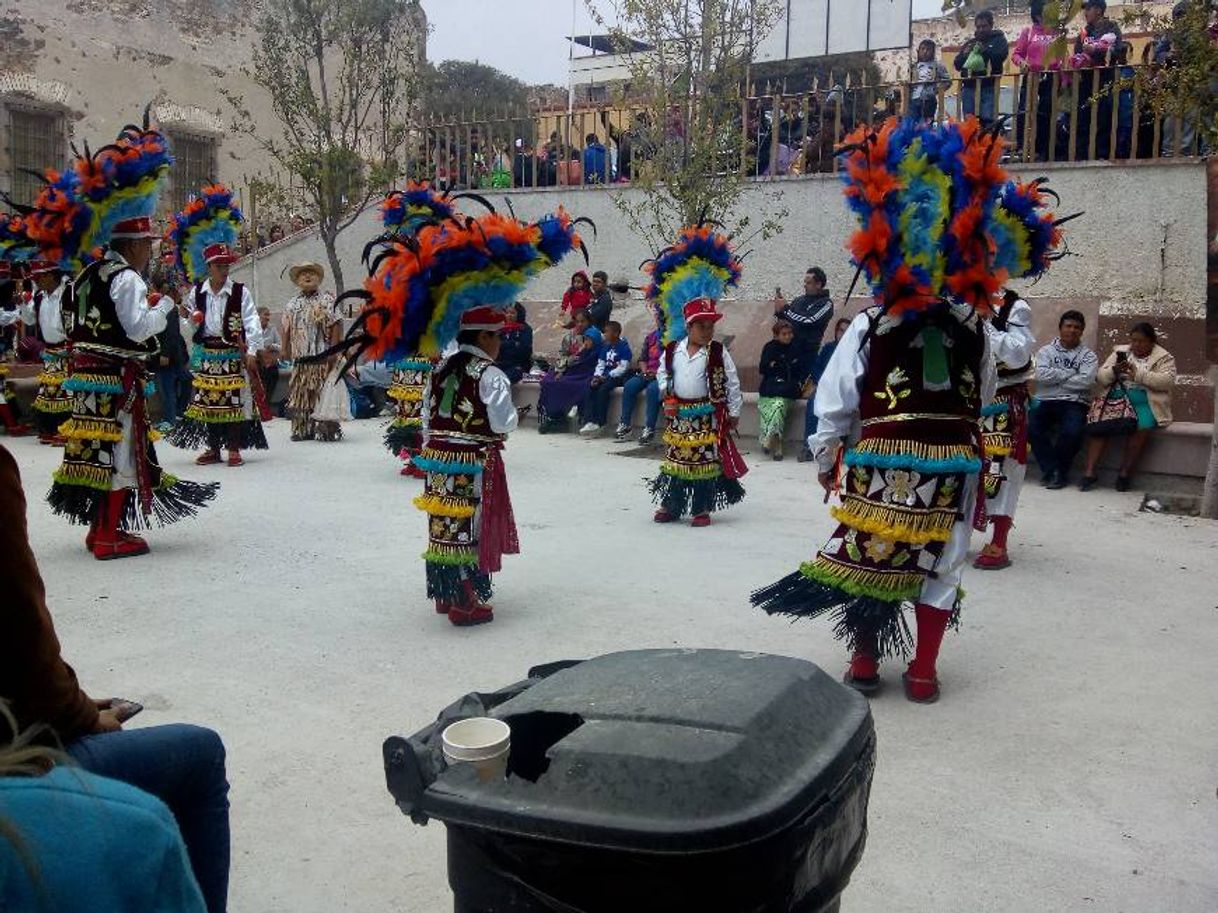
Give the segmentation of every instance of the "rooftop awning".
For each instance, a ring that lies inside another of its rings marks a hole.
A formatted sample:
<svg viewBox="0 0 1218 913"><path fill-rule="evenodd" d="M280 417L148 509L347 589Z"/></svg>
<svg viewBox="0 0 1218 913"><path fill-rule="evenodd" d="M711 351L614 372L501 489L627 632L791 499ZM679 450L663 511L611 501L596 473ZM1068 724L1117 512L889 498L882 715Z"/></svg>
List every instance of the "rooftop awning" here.
<svg viewBox="0 0 1218 913"><path fill-rule="evenodd" d="M627 52L638 52L652 50L652 46L644 42L635 39L609 34L599 34L595 35L586 35L568 36L568 40L576 44L591 49L594 53L615 54Z"/></svg>

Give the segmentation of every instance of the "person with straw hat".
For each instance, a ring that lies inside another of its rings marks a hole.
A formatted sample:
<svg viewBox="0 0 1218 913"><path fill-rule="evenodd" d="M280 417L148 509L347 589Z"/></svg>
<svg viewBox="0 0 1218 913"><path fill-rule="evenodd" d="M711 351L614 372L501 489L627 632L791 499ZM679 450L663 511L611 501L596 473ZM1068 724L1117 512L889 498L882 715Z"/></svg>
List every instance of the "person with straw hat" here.
<svg viewBox="0 0 1218 913"><path fill-rule="evenodd" d="M320 263L310 261L294 264L289 271L289 279L300 291L285 304L282 327L283 357L295 360L289 387L287 410L291 418L291 441L313 440L334 441L342 438L341 425L336 421L314 421L313 415L334 362L333 356L317 363L300 360L316 356L339 341L342 335L342 321L336 309L334 294L319 288L326 272Z"/></svg>

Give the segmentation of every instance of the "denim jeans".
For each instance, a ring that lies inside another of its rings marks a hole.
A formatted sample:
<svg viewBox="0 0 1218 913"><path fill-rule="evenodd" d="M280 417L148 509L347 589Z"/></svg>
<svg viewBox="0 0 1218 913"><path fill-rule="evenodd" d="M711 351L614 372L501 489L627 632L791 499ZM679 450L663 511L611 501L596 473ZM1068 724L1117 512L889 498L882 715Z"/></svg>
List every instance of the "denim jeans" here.
<svg viewBox="0 0 1218 913"><path fill-rule="evenodd" d="M993 122L996 110L995 99L995 81L993 77L978 79L974 81L965 81L960 84L960 94L963 112L964 116L976 115L982 123L987 125Z"/></svg>
<svg viewBox="0 0 1218 913"><path fill-rule="evenodd" d="M172 724L84 736L67 746L67 752L87 771L132 785L161 799L169 808L178 823L197 880L210 913L224 913L227 902L230 850L228 786L225 771L225 748L217 733L209 729L185 724Z"/></svg>
<svg viewBox="0 0 1218 913"><path fill-rule="evenodd" d="M807 447L807 440L818 431L818 419L815 413L815 391L807 400L805 414L803 447Z"/></svg>
<svg viewBox="0 0 1218 913"><path fill-rule="evenodd" d="M640 393L645 393L646 399L646 418L644 427L655 430L658 419L660 404L660 394L657 380L653 378L646 378L641 375L636 374L626 381L623 391L620 423L627 426L631 425L637 398Z"/></svg>
<svg viewBox="0 0 1218 913"><path fill-rule="evenodd" d="M606 377L600 385L590 388L582 409L583 421L601 425L606 423L611 395L613 390L625 384L627 379L623 377Z"/></svg>
<svg viewBox="0 0 1218 913"><path fill-rule="evenodd" d="M161 420L172 424L176 423L179 412L181 372L179 368L173 367L163 367L157 369L155 373L157 387L160 393L161 411Z"/></svg>
<svg viewBox="0 0 1218 913"><path fill-rule="evenodd" d="M1060 400L1039 401L1029 414L1029 441L1043 476L1059 475L1063 481L1068 477L1070 468L1082 444L1089 405L1084 403Z"/></svg>

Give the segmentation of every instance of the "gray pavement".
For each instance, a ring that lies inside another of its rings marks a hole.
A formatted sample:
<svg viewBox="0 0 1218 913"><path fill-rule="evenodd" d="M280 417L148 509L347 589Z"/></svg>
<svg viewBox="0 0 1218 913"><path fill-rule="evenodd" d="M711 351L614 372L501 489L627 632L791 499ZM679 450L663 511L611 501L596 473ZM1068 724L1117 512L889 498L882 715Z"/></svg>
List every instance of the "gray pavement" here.
<svg viewBox="0 0 1218 913"><path fill-rule="evenodd" d="M422 483L398 477L376 421L350 423L341 444L288 443L286 420L268 425L271 451L248 454L245 468L193 467L190 454L161 445L162 462L179 476L223 481L220 499L198 518L149 535L153 556L104 564L86 556L82 531L52 517L41 502L58 452L29 440L5 441L20 462L30 503L30 528L65 653L90 693L140 699L148 708L132 725L191 720L220 730L228 746L233 810L233 912L450 910L442 824L417 828L397 811L384 787L379 748L385 735L413 732L459 694L509 683L535 663L659 645L740 648L804 657L838 675L845 656L825 625L762 617L748 607L748 592L796 567L831 529L808 465L762 462L754 444L747 500L707 530L655 526L642 480L654 463L611 455L615 444L520 431L505 453L523 548L496 580L496 623L459 631L434 614L422 591L424 524L409 502ZM1210 911L1218 909L1218 712L1218 528L1211 522L1137 513L1138 495L1050 493L1032 485L1025 493L1008 571L969 574L963 629L947 636L940 664L944 695L936 706L912 706L892 687L873 702L879 741L867 852L844 898L842 911Z"/></svg>

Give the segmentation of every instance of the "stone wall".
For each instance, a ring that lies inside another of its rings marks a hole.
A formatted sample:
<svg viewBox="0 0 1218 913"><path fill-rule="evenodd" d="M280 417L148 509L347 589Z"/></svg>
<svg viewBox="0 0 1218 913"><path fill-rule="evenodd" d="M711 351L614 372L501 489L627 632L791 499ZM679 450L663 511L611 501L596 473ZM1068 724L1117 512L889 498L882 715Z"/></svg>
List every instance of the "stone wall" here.
<svg viewBox="0 0 1218 913"><path fill-rule="evenodd" d="M1088 315L1088 341L1105 352L1134 320L1148 319L1165 331L1164 344L1177 355L1183 375L1177 401L1181 420L1212 421L1212 397L1204 373L1206 186L1204 166L1195 162L1178 162L1042 166L1023 175L1047 174L1063 201L1062 212L1084 211L1085 215L1069 224L1069 256L1057 263L1041 282L1021 289L1035 306L1038 339L1052 339L1059 312L1073 306ZM762 211L774 208L776 193L790 213L783 233L767 242L755 241L745 264L745 279L734 298L724 302L720 333L729 338L748 387L756 382L755 360L770 333L771 301L776 286L789 298L800 292L804 269L819 264L827 271L831 289L839 302L853 276L842 245L854 227L836 180L829 175L755 183L747 192L742 209L758 225ZM593 269L604 269L613 281L641 285L640 263L654 254L642 237L632 231L613 202L616 195L638 192L564 187L510 192L513 207L521 218L534 218L562 204L573 214L591 217L599 230L586 236ZM283 271L300 259L326 260L315 234L302 239L268 251L257 267L261 301L277 309L292 293ZM525 293L541 351L557 343L557 305L572 271L584 265L577 257L539 278ZM375 212L368 212L339 240L346 276L361 276L359 257L365 242L376 233ZM636 291L621 300L617 309L632 342L642 341L649 319ZM252 281L249 263L237 270L246 282ZM853 314L863 303L861 298L840 310ZM503 193L491 197L496 206L503 206Z"/></svg>

